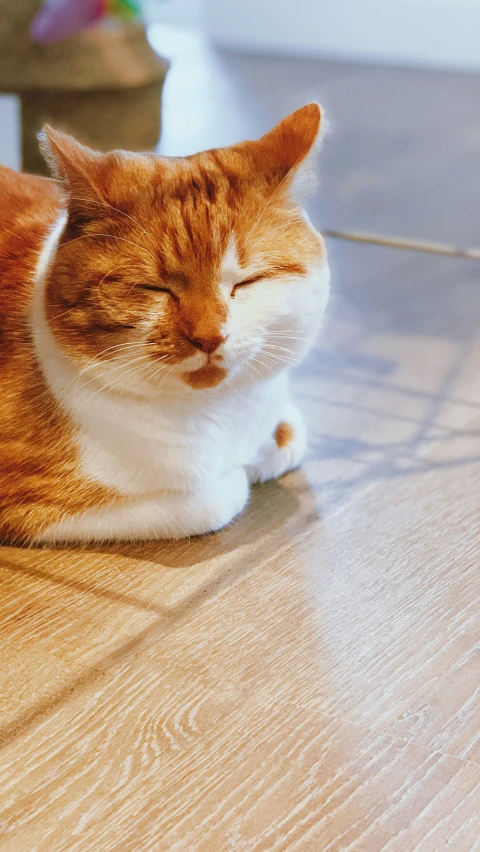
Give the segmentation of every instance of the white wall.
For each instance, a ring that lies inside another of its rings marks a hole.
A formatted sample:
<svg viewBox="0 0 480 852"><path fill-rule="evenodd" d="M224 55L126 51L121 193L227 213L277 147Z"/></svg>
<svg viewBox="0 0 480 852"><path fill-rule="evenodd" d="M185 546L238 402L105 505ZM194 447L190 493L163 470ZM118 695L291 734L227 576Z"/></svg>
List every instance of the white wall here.
<svg viewBox="0 0 480 852"><path fill-rule="evenodd" d="M20 167L20 124L19 103L16 96L0 94L0 164L18 170Z"/></svg>
<svg viewBox="0 0 480 852"><path fill-rule="evenodd" d="M206 30L218 44L236 48L315 56L333 56L382 60L394 63L480 69L480 0L205 0Z"/></svg>
<svg viewBox="0 0 480 852"><path fill-rule="evenodd" d="M148 21L152 23L160 23L187 29L198 29L203 26L204 6L204 0L144 0L143 5L146 11Z"/></svg>

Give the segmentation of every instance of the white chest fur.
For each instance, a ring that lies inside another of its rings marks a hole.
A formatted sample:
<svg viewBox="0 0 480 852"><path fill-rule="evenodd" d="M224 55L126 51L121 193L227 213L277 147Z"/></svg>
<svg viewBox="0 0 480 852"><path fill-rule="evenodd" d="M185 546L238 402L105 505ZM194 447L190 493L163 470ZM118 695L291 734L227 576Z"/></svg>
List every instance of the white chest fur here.
<svg viewBox="0 0 480 852"><path fill-rule="evenodd" d="M208 480L213 480L234 465L246 465L254 459L257 449L272 434L281 414L286 394L286 378L283 376L245 391L231 390L225 393L187 392L184 398L175 399L168 395L160 402L149 403L131 398L99 394L95 397L88 391L69 404L71 415L78 427L78 438L84 473L93 480L127 494L145 495L165 491L194 490Z"/></svg>

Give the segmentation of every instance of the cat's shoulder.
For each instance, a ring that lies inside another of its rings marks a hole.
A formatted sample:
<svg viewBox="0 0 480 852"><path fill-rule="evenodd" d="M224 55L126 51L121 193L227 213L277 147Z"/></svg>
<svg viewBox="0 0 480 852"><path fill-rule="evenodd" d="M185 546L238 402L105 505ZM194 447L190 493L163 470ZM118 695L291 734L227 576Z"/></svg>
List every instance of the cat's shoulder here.
<svg viewBox="0 0 480 852"><path fill-rule="evenodd" d="M6 228L15 229L20 228L28 215L33 220L46 221L49 225L57 214L61 204L60 195L56 182L49 179L17 172L4 166L0 166L0 197L2 202L0 206L0 232Z"/></svg>
<svg viewBox="0 0 480 852"><path fill-rule="evenodd" d="M0 166L0 332L13 322L23 317L31 297L36 268L43 243L58 216L61 205L61 199L56 183L39 177L20 173L8 168Z"/></svg>

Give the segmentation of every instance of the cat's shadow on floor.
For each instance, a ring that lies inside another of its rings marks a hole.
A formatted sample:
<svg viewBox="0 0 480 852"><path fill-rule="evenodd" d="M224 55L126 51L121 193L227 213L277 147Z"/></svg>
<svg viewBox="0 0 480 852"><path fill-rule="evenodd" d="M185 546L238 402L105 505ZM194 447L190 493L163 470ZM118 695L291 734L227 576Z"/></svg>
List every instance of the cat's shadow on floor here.
<svg viewBox="0 0 480 852"><path fill-rule="evenodd" d="M153 562L163 567L174 568L187 568L231 554L246 563L251 564L272 556L279 547L290 540L293 526L298 530L302 523L301 494L311 490L306 477L302 471L295 471L279 481L272 481L262 485L253 487L250 501L246 511L228 527L216 533L173 542L160 541L137 544L112 544L83 549L112 556L114 554L129 559ZM307 526L312 518L306 515L304 521Z"/></svg>
<svg viewBox="0 0 480 852"><path fill-rule="evenodd" d="M31 550L8 548L2 551L2 563L17 574L24 574L111 601L125 603L163 615L176 616L199 601L215 587L235 578L275 557L280 551L306 532L318 521L313 490L302 470L297 470L276 481L252 488L251 501L244 513L227 528L217 533L179 541L157 541L134 544L118 543L35 549L37 557L33 566L30 559ZM80 572L72 570L72 564L79 564ZM27 562L22 558L26 552Z"/></svg>

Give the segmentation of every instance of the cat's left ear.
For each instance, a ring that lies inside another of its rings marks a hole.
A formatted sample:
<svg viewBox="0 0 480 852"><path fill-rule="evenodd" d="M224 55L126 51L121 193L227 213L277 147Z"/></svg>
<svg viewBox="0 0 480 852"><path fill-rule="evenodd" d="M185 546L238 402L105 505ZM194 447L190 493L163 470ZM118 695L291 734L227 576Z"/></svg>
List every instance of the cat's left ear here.
<svg viewBox="0 0 480 852"><path fill-rule="evenodd" d="M303 184L305 177L309 178L314 177L313 156L321 138L322 124L322 112L320 106L314 102L299 109L285 118L269 132L256 142L252 143L256 161L263 172L269 176L273 185L281 183L287 188Z"/></svg>
<svg viewBox="0 0 480 852"><path fill-rule="evenodd" d="M62 182L68 201L74 205L77 198L84 203L103 201L102 186L104 155L94 151L78 142L71 136L46 125L39 135L40 148L51 170L53 176Z"/></svg>

